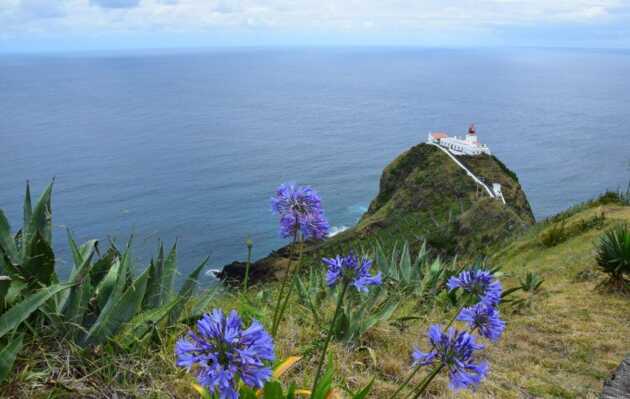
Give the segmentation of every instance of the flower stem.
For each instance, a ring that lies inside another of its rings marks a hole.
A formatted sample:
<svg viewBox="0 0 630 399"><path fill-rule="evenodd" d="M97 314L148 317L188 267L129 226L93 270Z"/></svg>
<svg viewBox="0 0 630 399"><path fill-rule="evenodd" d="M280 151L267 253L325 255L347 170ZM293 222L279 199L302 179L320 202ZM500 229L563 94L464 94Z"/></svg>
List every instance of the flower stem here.
<svg viewBox="0 0 630 399"><path fill-rule="evenodd" d="M466 302L465 302L459 307L453 317L444 329L444 331L448 330L448 328L452 326L452 325L455 321L461 312L466 306Z"/></svg>
<svg viewBox="0 0 630 399"><path fill-rule="evenodd" d="M299 241L299 254L297 263L292 274L291 282L289 283L288 290L283 303L278 314L276 322L276 330L278 329L281 322L290 298L292 294L293 288L295 286L297 277L299 276L299 271L301 267L302 260L304 249L304 243Z"/></svg>
<svg viewBox="0 0 630 399"><path fill-rule="evenodd" d="M416 399L420 397L420 396L426 389L431 382L444 367L444 363L441 363L439 366L434 369L432 373L427 376L418 386L416 389L419 389L413 397L413 399Z"/></svg>
<svg viewBox="0 0 630 399"><path fill-rule="evenodd" d="M293 241L290 251L289 259L286 272L282 282L280 292L278 293L278 297L274 311L272 326L272 337L276 338L275 337L277 330L277 319L278 315L282 302L282 300L287 283L289 279L292 260L294 254L295 246L297 242L298 233L297 230L294 234Z"/></svg>
<svg viewBox="0 0 630 399"><path fill-rule="evenodd" d="M244 291L247 291L248 287L248 283L250 267L251 264L252 246L248 240L247 246L248 250L248 254L246 268L244 282Z"/></svg>
<svg viewBox="0 0 630 399"><path fill-rule="evenodd" d="M408 385L412 378L415 376L422 366L423 365L417 365L406 379L399 387L390 398L390 399L394 399L404 388L404 387Z"/></svg>
<svg viewBox="0 0 630 399"><path fill-rule="evenodd" d="M311 391L314 393L317 387L321 373L327 350L333 334L334 328L336 322L342 306L343 300L349 284L348 282L344 282L342 288L341 292L338 297L335 312L329 328L328 334L326 338L325 342L320 358L312 389Z"/></svg>

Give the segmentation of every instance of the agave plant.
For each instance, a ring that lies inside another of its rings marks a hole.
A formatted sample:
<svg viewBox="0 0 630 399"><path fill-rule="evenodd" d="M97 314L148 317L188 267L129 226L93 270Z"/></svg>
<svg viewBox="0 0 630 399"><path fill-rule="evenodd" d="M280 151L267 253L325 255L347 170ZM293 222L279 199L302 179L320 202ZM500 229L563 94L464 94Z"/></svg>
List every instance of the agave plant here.
<svg viewBox="0 0 630 399"><path fill-rule="evenodd" d="M433 298L439 290L443 288L445 283L449 276L449 270L439 257L431 260L424 242L415 258L412 258L409 245L406 241L402 246L395 245L389 254L386 253L383 247L380 243L376 243L373 249L375 262L383 274L384 280L402 295L413 295L417 297Z"/></svg>
<svg viewBox="0 0 630 399"><path fill-rule="evenodd" d="M623 275L630 275L630 226L626 224L621 224L614 227L603 234L600 239L596 249L597 253L596 258L598 264L602 270L610 276L610 282L619 289L625 289L626 283Z"/></svg>
<svg viewBox="0 0 630 399"><path fill-rule="evenodd" d="M355 342L380 322L388 321L400 304L400 297L397 295L391 295L386 287L377 287L366 293L357 293L351 292L343 307L337 322L334 327L334 335L337 340L347 343ZM338 291L335 295L341 295Z"/></svg>
<svg viewBox="0 0 630 399"><path fill-rule="evenodd" d="M81 345L98 345L111 341L123 348L128 348L147 339L158 324L174 323L180 319L185 304L192 296L197 285L198 278L207 260L195 267L178 292L174 288L176 269L176 243L166 257L162 244L156 260L137 276L131 253L131 239L123 252L119 251L113 244L100 256L96 239L78 246L69 232L68 239L74 264L68 280L62 283L55 271L55 257L52 247L51 198L52 182L45 190L33 209L31 203L30 189L27 185L24 207L24 226L13 236L5 215L0 209L0 305L2 312L0 319L0 340L7 339L7 344L0 354L2 369L10 368L22 343L22 336L18 331L21 324L28 319L31 326L50 324L59 335L64 335ZM202 312L197 306L192 311ZM8 374L1 371L0 378Z"/></svg>

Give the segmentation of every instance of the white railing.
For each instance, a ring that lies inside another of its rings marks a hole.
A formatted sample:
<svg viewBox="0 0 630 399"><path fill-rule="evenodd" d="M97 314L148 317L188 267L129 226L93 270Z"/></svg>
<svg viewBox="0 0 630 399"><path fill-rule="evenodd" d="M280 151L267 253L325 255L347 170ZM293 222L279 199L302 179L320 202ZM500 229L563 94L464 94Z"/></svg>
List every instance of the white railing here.
<svg viewBox="0 0 630 399"><path fill-rule="evenodd" d="M437 144L431 143L427 143L434 146L438 148L445 153L461 168L465 171L467 175L471 177L477 184L483 187L490 197L496 199L497 197L493 191L475 175L469 170L458 160L455 157L450 151ZM501 199L505 204L505 201L501 195Z"/></svg>

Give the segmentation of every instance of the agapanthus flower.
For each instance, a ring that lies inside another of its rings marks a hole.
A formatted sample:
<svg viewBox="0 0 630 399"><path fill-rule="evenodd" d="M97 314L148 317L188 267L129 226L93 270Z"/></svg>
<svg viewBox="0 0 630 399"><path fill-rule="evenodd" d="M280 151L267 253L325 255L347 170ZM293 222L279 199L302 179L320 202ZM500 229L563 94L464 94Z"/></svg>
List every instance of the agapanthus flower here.
<svg viewBox="0 0 630 399"><path fill-rule="evenodd" d="M271 199L272 207L272 211L280 216L280 234L285 238L289 238L294 236L299 231L305 239L322 239L328 234L329 228L329 224L324 213L319 195L310 186L296 186L292 184L282 184L276 191L276 195Z"/></svg>
<svg viewBox="0 0 630 399"><path fill-rule="evenodd" d="M262 388L271 377L273 371L264 362L274 360L274 347L272 337L266 332L261 324L254 320L247 329L243 329L243 323L236 311L231 311L227 318L221 309L215 309L209 314L205 314L197 323L197 333L190 331L187 337L178 340L175 348L177 366L185 368L195 374L199 384L207 388L210 392L218 394L220 399L238 399L238 384L239 380L249 387L256 388Z"/></svg>
<svg viewBox="0 0 630 399"><path fill-rule="evenodd" d="M482 362L475 363L475 352L484 348L475 342L475 337L467 332L463 331L459 331L451 326L445 334L439 325L432 325L428 331L429 342L432 348L430 352L425 352L415 349L412 354L412 366L423 366L443 364L448 371L450 382L449 387L454 390L465 388L475 388L487 374L488 366L486 362Z"/></svg>
<svg viewBox="0 0 630 399"><path fill-rule="evenodd" d="M370 270L372 266L372 261L366 257L360 258L352 253L346 256L339 255L334 258L323 258L322 262L328 266L327 277L327 285L330 287L334 286L337 282L343 280L352 285L360 292L367 292L370 285L382 285L381 272L379 272L375 275L370 274Z"/></svg>
<svg viewBox="0 0 630 399"><path fill-rule="evenodd" d="M499 312L495 307L487 305L483 303L479 303L474 306L462 309L457 318L458 320L466 322L473 331L478 331L480 335L492 341L497 341L502 334L505 328L505 323L500 317Z"/></svg>
<svg viewBox="0 0 630 399"><path fill-rule="evenodd" d="M489 272L485 270L470 270L461 272L458 276L452 276L447 283L448 290L453 290L457 288L461 288L465 291L474 295L478 298L480 302L490 306L496 306L500 303L501 299L502 288L500 282Z"/></svg>

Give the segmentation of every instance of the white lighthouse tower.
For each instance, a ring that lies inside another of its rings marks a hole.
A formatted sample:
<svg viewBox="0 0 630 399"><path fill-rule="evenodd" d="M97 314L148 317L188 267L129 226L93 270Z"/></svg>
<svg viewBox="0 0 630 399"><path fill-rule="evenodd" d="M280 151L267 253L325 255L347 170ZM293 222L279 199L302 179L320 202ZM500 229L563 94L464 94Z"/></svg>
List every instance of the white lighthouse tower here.
<svg viewBox="0 0 630 399"><path fill-rule="evenodd" d="M468 131L465 137L465 141L471 145L478 146L479 144L478 137L476 134L475 124L471 124L468 129Z"/></svg>

